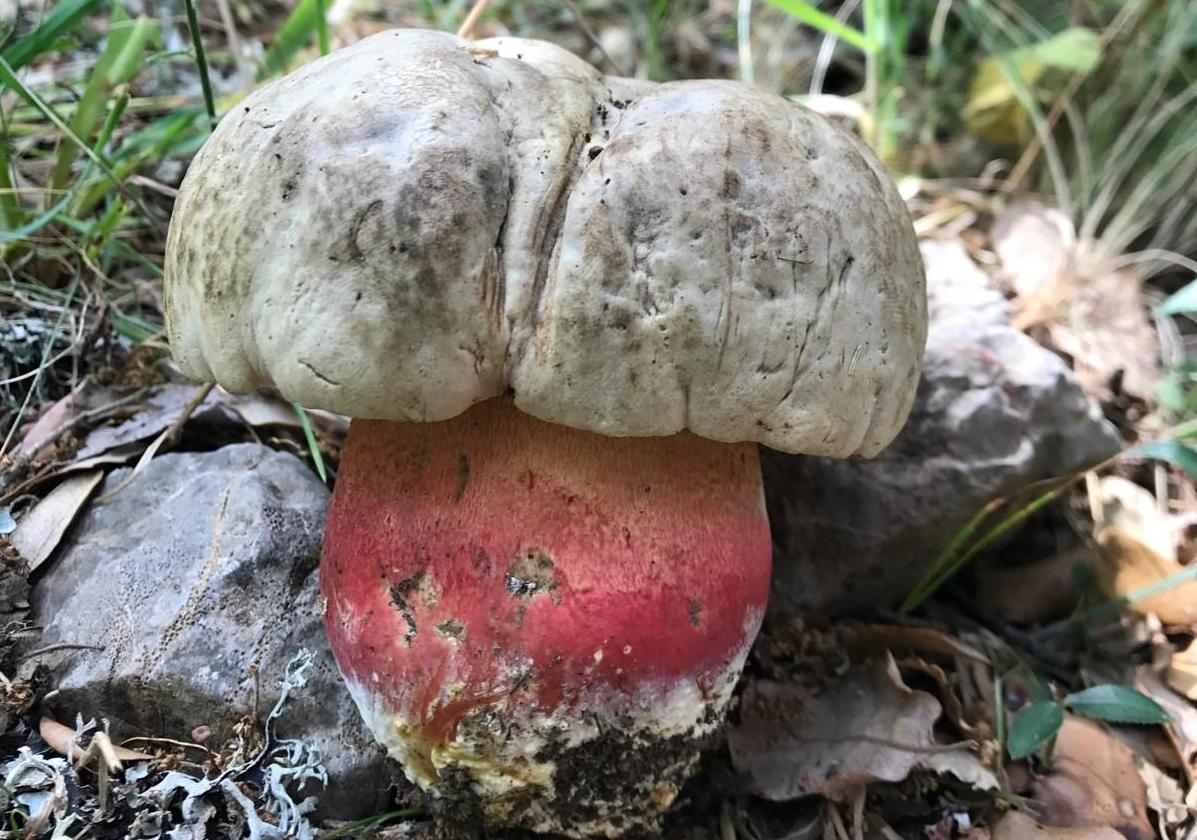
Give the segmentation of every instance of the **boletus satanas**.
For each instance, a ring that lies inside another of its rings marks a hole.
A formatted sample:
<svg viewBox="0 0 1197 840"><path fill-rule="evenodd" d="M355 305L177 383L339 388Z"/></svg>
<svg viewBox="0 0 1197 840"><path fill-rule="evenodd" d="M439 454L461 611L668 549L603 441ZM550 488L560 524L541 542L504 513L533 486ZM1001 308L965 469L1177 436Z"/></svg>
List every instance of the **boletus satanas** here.
<svg viewBox="0 0 1197 840"><path fill-rule="evenodd" d="M827 456L874 456L904 424L919 376L927 321L923 273L908 212L882 167L856 138L795 103L724 80L656 84L611 78L550 43L513 39L468 42L444 33L397 30L374 35L261 88L229 112L195 158L179 193L165 260L170 345L187 375L240 391L271 385L292 401L354 417L336 484L320 566L326 629L337 661L366 722L414 782L436 795L471 799L490 822L581 836L610 836L655 824L695 765L701 743L721 721L766 606L772 556L756 446Z"/></svg>

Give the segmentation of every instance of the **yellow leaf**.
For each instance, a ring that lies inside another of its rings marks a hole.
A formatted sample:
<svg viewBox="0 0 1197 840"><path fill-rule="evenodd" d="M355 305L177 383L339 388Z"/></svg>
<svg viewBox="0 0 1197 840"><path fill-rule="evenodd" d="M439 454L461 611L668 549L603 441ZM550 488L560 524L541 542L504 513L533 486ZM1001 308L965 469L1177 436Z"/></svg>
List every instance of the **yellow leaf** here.
<svg viewBox="0 0 1197 840"><path fill-rule="evenodd" d="M980 62L971 85L964 112L967 129L976 136L998 144L1017 144L1025 141L1031 131L1029 115L1020 100L1016 84L1030 92L1048 66L1031 52L1015 51L1002 57L990 56ZM1018 77L1018 83L1013 83L1009 75L1011 71Z"/></svg>

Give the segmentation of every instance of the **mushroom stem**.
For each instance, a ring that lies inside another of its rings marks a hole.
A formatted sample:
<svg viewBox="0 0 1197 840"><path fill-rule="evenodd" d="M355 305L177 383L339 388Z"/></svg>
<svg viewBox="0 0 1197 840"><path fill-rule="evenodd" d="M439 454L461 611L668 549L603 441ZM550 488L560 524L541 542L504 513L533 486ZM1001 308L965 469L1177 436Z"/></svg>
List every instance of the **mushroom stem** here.
<svg viewBox="0 0 1197 840"><path fill-rule="evenodd" d="M321 574L326 627L336 659L369 726L416 783L439 795L472 794L489 820L579 836L615 834L650 822L669 805L695 762L704 736L718 725L764 612L770 575L771 546L756 444L721 444L685 433L663 438L612 438L546 423L520 413L508 398L495 398L449 421L428 424L354 420L329 514Z"/></svg>

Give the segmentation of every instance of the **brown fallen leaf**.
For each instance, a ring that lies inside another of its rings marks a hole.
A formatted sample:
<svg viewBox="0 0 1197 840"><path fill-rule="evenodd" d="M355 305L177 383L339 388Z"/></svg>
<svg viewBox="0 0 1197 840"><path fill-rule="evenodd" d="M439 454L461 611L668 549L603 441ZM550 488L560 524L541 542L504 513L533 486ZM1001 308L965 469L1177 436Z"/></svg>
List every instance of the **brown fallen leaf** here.
<svg viewBox="0 0 1197 840"><path fill-rule="evenodd" d="M1021 201L1012 205L994 224L990 235L1005 281L1014 293L1014 324L1070 358L1084 390L1102 400L1115 396L1111 383L1118 381L1123 392L1142 400L1152 400L1157 376L1158 338L1147 316L1140 275L1125 269L1113 269L1078 247L1071 221L1060 211L1035 202Z"/></svg>
<svg viewBox="0 0 1197 840"><path fill-rule="evenodd" d="M1128 840L1148 840L1155 835L1147 815L1147 794L1134 753L1097 724L1079 717L1068 716L1057 734L1050 774L1032 780L1027 809L1044 825L1061 827L1090 828L1111 827Z"/></svg>
<svg viewBox="0 0 1197 840"><path fill-rule="evenodd" d="M1137 673L1135 687L1163 707L1169 714L1171 722L1164 727L1174 746L1190 784L1197 784L1197 706L1173 690L1157 675L1144 668Z"/></svg>
<svg viewBox="0 0 1197 840"><path fill-rule="evenodd" d="M202 386L183 385L170 383L152 389L138 402L137 410L121 422L97 427L87 434L75 456L76 461L100 455L132 443L145 441L160 434L173 424ZM202 405L207 406L216 402L217 397L210 393Z"/></svg>
<svg viewBox="0 0 1197 840"><path fill-rule="evenodd" d="M22 517L17 527L9 537L11 545L17 550L27 563L29 572L33 572L49 558L76 517L104 476L103 470L93 470L84 473L67 477L44 498Z"/></svg>
<svg viewBox="0 0 1197 840"><path fill-rule="evenodd" d="M1121 598L1185 569L1177 560L1177 537L1180 526L1178 519L1161 512L1153 495L1137 484L1116 476L1109 476L1089 482L1090 502L1095 521L1094 536L1099 548L1096 576L1098 583L1108 597ZM1166 625L1187 625L1197 621L1197 581L1187 581L1151 597L1129 604L1128 608L1143 614L1154 614Z"/></svg>
<svg viewBox="0 0 1197 840"><path fill-rule="evenodd" d="M72 755L71 742L77 731L48 717L42 717L39 722L38 731L40 736L54 751L63 756L77 758L86 750L76 744ZM111 755L121 762L130 761L154 760L154 756L112 744L108 741ZM104 732L94 734L93 739L102 736L105 741L109 739ZM106 754L105 759L111 760ZM107 748L103 752L110 752Z"/></svg>
<svg viewBox="0 0 1197 840"><path fill-rule="evenodd" d="M893 625L867 624L849 624L841 630L842 644L854 658L859 659L869 655L879 655L887 652L910 651L921 653L933 653L951 657L962 657L984 663L989 662L985 654L974 647L936 628Z"/></svg>
<svg viewBox="0 0 1197 840"><path fill-rule="evenodd" d="M1166 682L1175 691L1191 700L1197 701L1197 639L1194 639L1185 650L1173 654L1165 675Z"/></svg>
<svg viewBox="0 0 1197 840"><path fill-rule="evenodd" d="M278 397L257 392L246 395L234 395L218 387L217 392L217 404L222 410L226 410L251 427L259 428L273 426L282 426L296 429L301 428L301 422L297 413L290 404Z"/></svg>
<svg viewBox="0 0 1197 840"><path fill-rule="evenodd" d="M1159 835L1163 837L1173 836L1173 830L1189 820L1189 812L1185 802L1185 792L1176 780L1149 762L1139 760L1139 772L1147 790L1147 804L1156 817Z"/></svg>
<svg viewBox="0 0 1197 840"><path fill-rule="evenodd" d="M1013 811L1006 814L995 827L992 834L992 840L1128 840L1115 829L1109 827L1087 828L1067 828L1043 826L1025 814L1017 811Z"/></svg>
<svg viewBox="0 0 1197 840"><path fill-rule="evenodd" d="M999 276L1019 300L1044 297L1049 294L1070 271L1072 260L1068 243L1072 236L1072 224L1070 219L1060 211L1032 201L1017 201L996 218L990 232L990 239L1001 268Z"/></svg>
<svg viewBox="0 0 1197 840"><path fill-rule="evenodd" d="M989 724L984 721L971 721L966 715L962 703L943 668L914 656L904 658L898 662L901 669L917 671L931 678L937 686L936 696L941 704L946 717L957 730L974 741L982 742L991 736Z"/></svg>
<svg viewBox="0 0 1197 840"><path fill-rule="evenodd" d="M746 779L747 791L777 802L815 793L842 801L863 785L876 781L899 782L917 770L951 774L978 789L996 789L997 778L965 744L943 744L936 741L932 730L941 713L940 703L930 694L910 689L903 682L892 656L854 666L819 694L800 684L759 681L748 684L741 701L741 722L728 733L733 764Z"/></svg>
<svg viewBox="0 0 1197 840"><path fill-rule="evenodd" d="M85 379L74 391L60 399L44 411L25 431L18 446L13 450L13 455L17 457L38 451L49 442L55 433L69 422L76 414L78 405L81 400L81 392L86 389L89 381Z"/></svg>
<svg viewBox="0 0 1197 840"><path fill-rule="evenodd" d="M977 591L980 604L1007 621L1016 624L1029 624L1062 618L1074 609L1080 597L1073 571L1077 565L1096 566L1096 549L1088 545L1082 545L1034 562L1015 566L1001 565L989 565L979 570Z"/></svg>

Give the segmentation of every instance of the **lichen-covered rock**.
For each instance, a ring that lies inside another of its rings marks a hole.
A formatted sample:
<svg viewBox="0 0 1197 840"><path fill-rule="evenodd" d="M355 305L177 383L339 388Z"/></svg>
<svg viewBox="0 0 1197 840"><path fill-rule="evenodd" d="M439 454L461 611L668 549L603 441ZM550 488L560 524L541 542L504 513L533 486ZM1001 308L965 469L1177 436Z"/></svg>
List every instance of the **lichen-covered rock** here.
<svg viewBox="0 0 1197 840"><path fill-rule="evenodd" d="M1106 458L1118 450L1121 441L1061 359L1010 325L1007 303L957 242L923 242L928 285L930 324L922 381L907 426L886 452L874 461L839 461L762 451L762 464L775 546L774 582L769 611L777 617L816 609L829 611L893 605L907 593L955 533L989 500L1043 478L1065 474Z"/></svg>
<svg viewBox="0 0 1197 840"><path fill-rule="evenodd" d="M296 457L256 445L237 445L206 453L167 454L159 457L111 500L93 504L65 541L47 573L34 584L33 604L47 644L88 644L104 649L58 652L54 672L59 693L51 701L61 719L108 717L119 735L151 735L187 739L195 726L212 727L211 747L225 742L239 718L255 710L254 666L260 678L259 717L271 709L288 661L305 647L316 655L306 686L291 699L277 728L281 737L301 739L323 752L331 783L319 798L324 816L346 818L371 814L386 804L391 764L366 730L340 678L325 640L317 591L317 567L329 492ZM118 488L130 471L121 469L108 476L100 494Z"/></svg>

